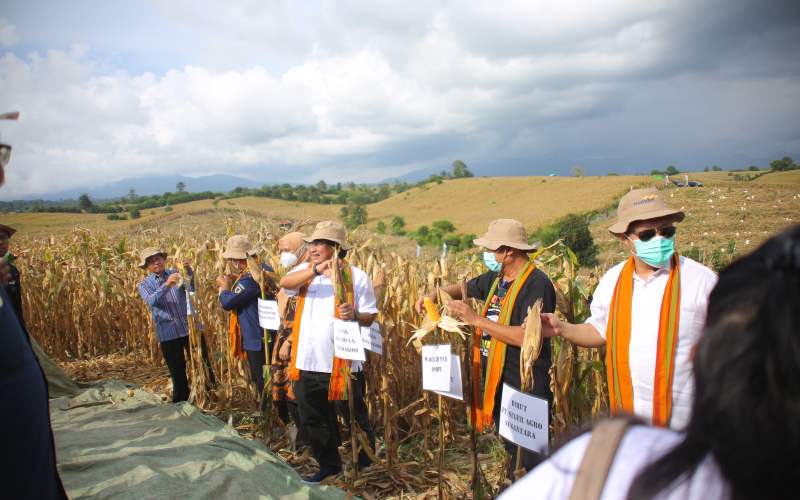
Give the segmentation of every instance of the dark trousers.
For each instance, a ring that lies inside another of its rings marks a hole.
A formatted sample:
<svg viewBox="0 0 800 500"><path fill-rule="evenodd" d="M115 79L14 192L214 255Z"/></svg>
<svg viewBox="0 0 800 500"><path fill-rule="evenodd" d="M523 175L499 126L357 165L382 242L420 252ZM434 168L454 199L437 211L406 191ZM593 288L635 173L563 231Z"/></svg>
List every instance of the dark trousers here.
<svg viewBox="0 0 800 500"><path fill-rule="evenodd" d="M266 363L266 355L262 346L262 350L258 351L245 350L252 382L255 384L258 394L259 400L262 397L264 388L264 378L263 369Z"/></svg>
<svg viewBox="0 0 800 500"><path fill-rule="evenodd" d="M173 402L187 401L189 397L189 389L188 380L186 374L186 358L189 348L189 337L187 336L159 343L169 371L173 386ZM201 336L201 344L202 354L209 378L210 385L216 385L215 375L211 366L206 343L204 337Z"/></svg>
<svg viewBox="0 0 800 500"><path fill-rule="evenodd" d="M294 422L297 429L297 443L301 445L308 445L309 441L308 435L305 428L302 424L298 402L290 399L279 400L278 412L283 422L288 424L290 419Z"/></svg>
<svg viewBox="0 0 800 500"><path fill-rule="evenodd" d="M336 407L340 410L345 417L345 422L349 423L348 401L338 401L333 404L327 399L331 373L301 371L300 378L295 384L295 393L302 426L306 432L314 456L321 468L334 469L341 469L341 458L338 452L338 448L341 444L341 439L336 418ZM355 378L352 382L352 394L355 412L355 419L360 427L366 434L371 444L374 444L374 434L369 422L366 405L364 401L364 379L363 372L355 374Z"/></svg>
<svg viewBox="0 0 800 500"><path fill-rule="evenodd" d="M173 402L179 402L188 400L189 394L189 387L186 372L186 362L185 353L189 347L189 338L187 336L162 342L161 341L160 346L171 377L173 388Z"/></svg>

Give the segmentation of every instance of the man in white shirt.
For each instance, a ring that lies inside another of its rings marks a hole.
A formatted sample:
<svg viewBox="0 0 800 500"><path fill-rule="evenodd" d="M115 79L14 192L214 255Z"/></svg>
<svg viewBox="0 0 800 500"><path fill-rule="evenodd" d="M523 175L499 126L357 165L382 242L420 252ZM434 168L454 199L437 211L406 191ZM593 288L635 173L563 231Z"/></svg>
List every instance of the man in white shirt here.
<svg viewBox="0 0 800 500"><path fill-rule="evenodd" d="M689 420L693 390L691 362L692 350L698 339L705 321L708 297L717 280L715 272L688 258L676 255L674 246L675 224L685 219L682 211L670 209L656 189L631 190L619 202L618 221L608 229L631 251L631 257L610 269L601 279L595 291L591 306L591 316L584 324L570 324L551 314L541 314L544 336L559 335L582 347L607 346L606 364L609 387L610 409L612 414L633 414L653 424L681 430Z"/></svg>
<svg viewBox="0 0 800 500"><path fill-rule="evenodd" d="M352 382L352 395L356 420L370 441L374 443L374 435L369 422L364 397L364 379L360 362L346 362L334 358L333 325L336 318L347 321L356 321L363 326L371 325L377 314L376 301L372 284L363 271L346 263L343 259L348 249L344 226L338 221L324 221L319 223L310 237L304 238L308 245L310 262L298 265L282 279L280 285L289 296L299 295L294 319L290 378L294 378L294 393L298 404L301 421L306 430L315 457L320 466L319 472L303 479L308 483L315 484L342 471L338 447L341 443L332 402L336 402L342 412L347 406L336 386L341 382L341 368L348 365L355 378ZM337 259L342 271L342 280L347 300L337 299L332 280L333 259ZM368 465L368 457L363 451L359 457L359 466Z"/></svg>

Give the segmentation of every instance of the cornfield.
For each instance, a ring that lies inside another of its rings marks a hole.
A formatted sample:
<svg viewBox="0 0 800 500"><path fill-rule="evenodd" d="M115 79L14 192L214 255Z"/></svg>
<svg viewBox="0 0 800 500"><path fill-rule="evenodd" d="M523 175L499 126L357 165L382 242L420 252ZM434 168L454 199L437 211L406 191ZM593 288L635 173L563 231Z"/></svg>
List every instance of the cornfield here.
<svg viewBox="0 0 800 500"><path fill-rule="evenodd" d="M195 269L196 293L194 297L196 335L205 335L219 387L209 391L202 382L201 363L191 363L193 403L204 410L217 413L239 401L254 401L245 366L228 354L227 317L219 305L213 279L227 268L221 256L225 238L234 233L247 233L264 261L276 265L277 240L283 233L275 222L243 213L227 217L225 227L186 227L170 232L157 227L142 228L125 235L76 228L68 236L16 242L23 277L25 312L29 329L50 356L62 361L87 359L117 353L137 355L155 365L163 363L148 310L136 290L145 272L137 267L138 251L145 246L161 246L169 253L168 268L188 260ZM493 497L505 484L500 441L489 433L478 437L477 444L470 444L466 403L422 391L419 354L409 341L421 319L413 307L419 296L442 284L458 283L483 271L478 255L459 255L445 259L422 261L400 255L366 233L357 232L351 236L354 246L347 259L371 276L376 290L383 343L383 356L369 353L366 368L367 402L378 439L374 465L360 472L355 481L340 480L338 484L356 494L378 498L407 494L453 498L470 497L479 490ZM551 421L551 441L556 441L588 421L605 414L607 401L602 353L595 349L579 349L564 340L553 342L552 390L555 396ZM595 285L594 278L577 274L575 255L559 242L537 255L537 261L557 286L559 314L571 321L582 321L588 314L588 298ZM450 342L463 361L469 340L438 330L423 343ZM286 456L287 441L280 433L273 433L266 444ZM480 488L475 489L476 468L479 472Z"/></svg>

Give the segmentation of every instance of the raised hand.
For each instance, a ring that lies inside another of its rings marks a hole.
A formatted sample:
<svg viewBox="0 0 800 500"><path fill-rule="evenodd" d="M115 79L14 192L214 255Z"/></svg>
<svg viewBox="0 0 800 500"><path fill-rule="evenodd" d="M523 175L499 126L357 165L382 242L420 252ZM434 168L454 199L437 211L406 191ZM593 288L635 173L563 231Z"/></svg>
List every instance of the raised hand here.
<svg viewBox="0 0 800 500"><path fill-rule="evenodd" d="M180 283L181 279L180 273L175 272L171 274L167 277L166 284L168 287L172 287L177 285Z"/></svg>

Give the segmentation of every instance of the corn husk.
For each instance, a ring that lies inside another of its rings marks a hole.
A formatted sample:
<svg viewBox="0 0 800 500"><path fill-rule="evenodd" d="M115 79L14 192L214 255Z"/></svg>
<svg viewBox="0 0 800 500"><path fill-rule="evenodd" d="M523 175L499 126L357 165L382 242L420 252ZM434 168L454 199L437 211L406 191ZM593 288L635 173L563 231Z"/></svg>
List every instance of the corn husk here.
<svg viewBox="0 0 800 500"><path fill-rule="evenodd" d="M543 341L540 315L542 307L542 302L540 298L528 309L527 320L520 355L520 364L521 388L523 392L527 392L531 390L534 384L533 367L540 354Z"/></svg>

